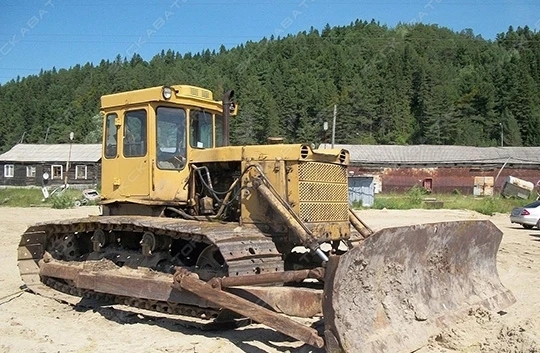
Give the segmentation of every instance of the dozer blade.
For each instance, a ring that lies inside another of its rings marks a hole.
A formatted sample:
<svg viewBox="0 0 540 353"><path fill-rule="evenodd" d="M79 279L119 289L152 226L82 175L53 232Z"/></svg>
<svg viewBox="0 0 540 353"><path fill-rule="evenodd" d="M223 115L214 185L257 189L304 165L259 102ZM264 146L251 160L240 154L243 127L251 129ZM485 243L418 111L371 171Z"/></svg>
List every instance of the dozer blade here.
<svg viewBox="0 0 540 353"><path fill-rule="evenodd" d="M430 336L436 334L443 328L454 323L458 319L468 315L471 309L480 306L488 310L498 311L516 302L512 293L501 284L496 267L496 256L503 233L489 221L462 221L439 223L384 229L375 233L361 244L340 257L332 256L328 265L323 307L327 352L363 353L368 352L410 352L424 346Z"/></svg>

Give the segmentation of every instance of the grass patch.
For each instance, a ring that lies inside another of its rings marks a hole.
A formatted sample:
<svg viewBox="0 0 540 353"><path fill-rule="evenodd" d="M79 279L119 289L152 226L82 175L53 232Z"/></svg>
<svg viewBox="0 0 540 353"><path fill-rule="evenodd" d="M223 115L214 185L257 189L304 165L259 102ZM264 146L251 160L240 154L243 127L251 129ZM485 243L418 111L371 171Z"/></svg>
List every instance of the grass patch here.
<svg viewBox="0 0 540 353"><path fill-rule="evenodd" d="M515 207L522 206L535 200L536 194L530 196L529 200L525 200L514 198L504 198L500 196L486 197L475 197L471 195L463 195L459 192L455 192L447 194L429 194L422 188L417 186L411 188L405 194L392 193L376 194L373 209L396 209L400 210L420 208L429 209L434 207L429 203L424 202L427 198L443 203L443 208L448 209L466 209L489 215L496 213L508 213ZM57 208L69 208L74 207L74 201L82 199L82 191L75 189L68 189L63 194L55 195L44 201L41 189L37 188L0 188L0 206L9 207L31 207L39 206ZM362 209L361 203L356 203L351 206L356 209ZM88 201L87 205L95 205L96 202Z"/></svg>
<svg viewBox="0 0 540 353"><path fill-rule="evenodd" d="M512 208L522 206L535 200L536 196L535 194L526 200L515 198L504 198L499 195L482 197L477 197L470 195L462 195L458 192L454 192L449 194L429 194L417 187L413 187L403 194L394 193L382 194L376 194L373 209L412 209L419 208L428 209L433 208L429 202L425 202L426 199L435 200L442 203L444 209L463 209L475 211L487 215L492 215L496 213L510 213Z"/></svg>
<svg viewBox="0 0 540 353"><path fill-rule="evenodd" d="M8 188L2 188L0 191L0 206L21 207L25 207L38 204L41 204L41 199L44 197L39 189L30 189Z"/></svg>
<svg viewBox="0 0 540 353"><path fill-rule="evenodd" d="M9 207L32 207L39 206L57 208L69 208L74 207L74 201L82 199L82 191L75 189L69 189L60 194L55 194L48 198L47 200L43 201L43 195L40 188L0 188L0 206ZM88 205L97 203L94 202L88 201Z"/></svg>
<svg viewBox="0 0 540 353"><path fill-rule="evenodd" d="M52 204L52 208L59 209L66 209L74 207L74 203L75 201L74 197L69 194L68 192L63 192L65 193L58 194L54 194L54 195L50 197L50 201Z"/></svg>

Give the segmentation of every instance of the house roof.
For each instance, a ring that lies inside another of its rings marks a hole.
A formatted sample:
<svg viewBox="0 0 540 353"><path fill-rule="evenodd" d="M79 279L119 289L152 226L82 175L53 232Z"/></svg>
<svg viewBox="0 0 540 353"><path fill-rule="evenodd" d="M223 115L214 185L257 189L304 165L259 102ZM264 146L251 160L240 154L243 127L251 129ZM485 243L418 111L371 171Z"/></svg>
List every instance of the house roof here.
<svg viewBox="0 0 540 353"><path fill-rule="evenodd" d="M345 149L350 152L351 160L351 164L470 164L523 164L540 165L540 147L482 147L460 146L422 145L334 145L334 148ZM330 144L320 145L320 148L330 148Z"/></svg>
<svg viewBox="0 0 540 353"><path fill-rule="evenodd" d="M101 158L101 144L17 144L10 150L0 155L0 162L61 162L69 160L72 162L98 162Z"/></svg>

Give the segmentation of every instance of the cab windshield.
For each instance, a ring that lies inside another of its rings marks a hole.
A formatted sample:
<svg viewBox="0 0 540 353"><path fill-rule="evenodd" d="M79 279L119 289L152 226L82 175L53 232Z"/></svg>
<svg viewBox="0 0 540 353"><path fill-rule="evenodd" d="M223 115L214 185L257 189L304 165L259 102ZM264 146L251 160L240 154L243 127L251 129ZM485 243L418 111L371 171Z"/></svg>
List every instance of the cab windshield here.
<svg viewBox="0 0 540 353"><path fill-rule="evenodd" d="M181 108L163 107L158 107L156 113L157 147L156 145L157 161L158 168L168 170L176 170L183 169L186 164L186 114L185 110Z"/></svg>

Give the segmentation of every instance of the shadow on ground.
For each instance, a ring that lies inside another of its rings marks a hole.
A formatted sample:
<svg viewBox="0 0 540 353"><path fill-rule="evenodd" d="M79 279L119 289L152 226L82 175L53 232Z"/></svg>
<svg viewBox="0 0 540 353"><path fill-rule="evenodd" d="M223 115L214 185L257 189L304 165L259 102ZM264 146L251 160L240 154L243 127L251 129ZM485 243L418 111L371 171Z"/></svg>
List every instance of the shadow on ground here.
<svg viewBox="0 0 540 353"><path fill-rule="evenodd" d="M320 349L301 343L294 339L271 329L257 325L250 325L249 319L243 319L230 322L218 323L185 317L158 313L154 314L145 310L116 305L100 305L96 302L88 302L75 307L77 311L84 312L90 310L99 314L107 319L123 325L138 324L155 325L173 332L177 332L187 335L200 335L212 338L219 337L228 341L247 353L268 353L268 351L254 345L255 340L279 352L302 353L325 353L324 348ZM322 321L318 321L312 326L321 332L323 328Z"/></svg>

